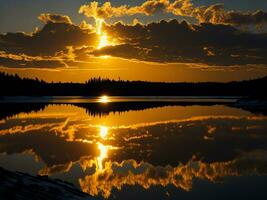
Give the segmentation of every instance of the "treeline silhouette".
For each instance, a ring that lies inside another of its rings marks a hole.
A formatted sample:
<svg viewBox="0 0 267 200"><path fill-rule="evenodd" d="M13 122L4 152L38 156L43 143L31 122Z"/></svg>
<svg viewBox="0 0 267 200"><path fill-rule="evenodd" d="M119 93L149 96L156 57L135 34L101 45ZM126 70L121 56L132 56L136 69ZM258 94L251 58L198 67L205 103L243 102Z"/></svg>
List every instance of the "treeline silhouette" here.
<svg viewBox="0 0 267 200"><path fill-rule="evenodd" d="M89 116L96 117L102 117L107 116L112 113L115 114L121 114L125 112L136 111L141 111L149 109L158 108L169 106L204 106L223 105L227 106L242 109L254 113L265 115L267 115L267 111L266 108L257 107L238 106L234 103L224 102L151 102L145 101L147 102L109 102L108 104L96 103L0 103L0 120L5 119L11 118L21 113L25 113L38 112L44 110L47 106L52 105L70 105L78 107L84 109Z"/></svg>
<svg viewBox="0 0 267 200"><path fill-rule="evenodd" d="M220 102L151 102L147 101L143 102L137 101L139 102L109 102L108 104L96 103L82 103L72 104L72 105L85 109L87 114L90 116L96 116L100 117L109 115L111 113L115 114L120 114L125 112L134 111L141 111L149 109L164 107L169 106L182 106L203 105L208 105L208 106L220 104L228 105L230 103Z"/></svg>
<svg viewBox="0 0 267 200"><path fill-rule="evenodd" d="M220 103L204 102L193 102L189 103L185 102L149 102L111 102L107 104L97 103L0 103L0 120L14 117L15 116L20 113L25 113L38 112L44 110L47 106L52 105L70 105L78 107L83 108L89 116L98 117L108 116L111 113L115 114L120 114L125 112L134 111L141 111L156 108L168 106L177 106L177 105L181 106L204 105L215 105ZM223 102L219 104L228 104Z"/></svg>
<svg viewBox="0 0 267 200"><path fill-rule="evenodd" d="M96 96L106 94L116 96L249 96L266 97L267 85L267 77L251 80L229 82L227 83L208 82L192 83L183 82L173 83L158 82L136 81L130 81L96 78L92 78L84 83L71 83L73 82L63 83L59 82L55 83L50 83L37 79L22 78L17 75L10 75L6 73L0 73L0 96L20 96L18 95L26 96Z"/></svg>
<svg viewBox="0 0 267 200"><path fill-rule="evenodd" d="M2 103L4 104L0 104L0 120L8 118L11 118L20 113L28 113L41 111L47 107L45 106L49 105L45 103L30 104L18 103Z"/></svg>

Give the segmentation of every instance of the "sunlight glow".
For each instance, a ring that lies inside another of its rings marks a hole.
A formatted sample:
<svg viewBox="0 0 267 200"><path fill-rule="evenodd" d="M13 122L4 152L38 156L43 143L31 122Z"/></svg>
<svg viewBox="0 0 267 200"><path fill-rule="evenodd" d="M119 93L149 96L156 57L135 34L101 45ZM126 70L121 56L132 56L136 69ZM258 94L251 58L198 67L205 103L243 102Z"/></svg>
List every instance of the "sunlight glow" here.
<svg viewBox="0 0 267 200"><path fill-rule="evenodd" d="M112 39L112 42L106 32L105 33L102 29L104 20L99 18L97 18L96 20L95 18L96 24L96 32L99 37L99 42L97 46L97 49L100 49L107 46L115 45L115 43Z"/></svg>
<svg viewBox="0 0 267 200"><path fill-rule="evenodd" d="M106 157L107 158L108 147L102 144L103 143L98 143L98 149L100 150L100 154L97 158L97 165L99 170L102 170L103 168L103 161Z"/></svg>
<svg viewBox="0 0 267 200"><path fill-rule="evenodd" d="M96 26L96 33L99 35L101 35L102 31L102 25L104 21L103 19L97 18L96 20L95 18Z"/></svg>
<svg viewBox="0 0 267 200"><path fill-rule="evenodd" d="M110 101L109 100L108 96L104 95L100 97L98 101L98 102L102 103L106 103Z"/></svg>
<svg viewBox="0 0 267 200"><path fill-rule="evenodd" d="M108 133L108 127L104 126L100 126L100 130L99 134L102 139L105 139Z"/></svg>
<svg viewBox="0 0 267 200"><path fill-rule="evenodd" d="M101 33L100 38L100 39L97 49L100 49L104 47L109 45L108 38L106 33Z"/></svg>

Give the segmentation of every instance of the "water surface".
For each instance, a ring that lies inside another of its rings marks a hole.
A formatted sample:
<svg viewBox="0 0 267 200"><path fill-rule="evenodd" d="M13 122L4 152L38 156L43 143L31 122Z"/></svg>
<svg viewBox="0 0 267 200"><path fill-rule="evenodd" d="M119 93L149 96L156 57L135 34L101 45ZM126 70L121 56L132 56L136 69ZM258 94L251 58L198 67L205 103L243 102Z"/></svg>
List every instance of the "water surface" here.
<svg viewBox="0 0 267 200"><path fill-rule="evenodd" d="M81 102L73 97L74 102L61 103L57 102L28 104L22 103L1 103L0 128L0 166L12 170L27 172L34 175L46 175L68 181L74 184L97 199L191 199L198 198L235 199L239 198L248 199L266 199L267 169L267 117L234 107L225 100L217 101L213 99L204 102L193 99L195 101L163 101L144 99L140 101L119 101L108 98L101 98L92 102Z"/></svg>

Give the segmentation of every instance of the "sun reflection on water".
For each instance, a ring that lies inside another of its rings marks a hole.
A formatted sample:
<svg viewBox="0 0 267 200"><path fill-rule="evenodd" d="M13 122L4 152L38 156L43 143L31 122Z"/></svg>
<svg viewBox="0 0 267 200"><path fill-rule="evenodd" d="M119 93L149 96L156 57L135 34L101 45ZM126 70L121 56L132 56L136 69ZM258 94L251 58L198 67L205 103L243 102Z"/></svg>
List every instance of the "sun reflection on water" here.
<svg viewBox="0 0 267 200"><path fill-rule="evenodd" d="M98 148L100 152L100 154L97 158L97 168L100 170L104 169L103 168L103 160L107 158L108 156L108 147L102 144L103 143L98 143Z"/></svg>
<svg viewBox="0 0 267 200"><path fill-rule="evenodd" d="M108 146L106 146L103 144L99 142L98 143L98 148L100 152L99 156L97 158L97 166L98 170L102 170L103 168L103 164L104 158L105 160L108 156ZM105 140L108 134L108 127L104 126L100 126L99 134L102 139Z"/></svg>
<svg viewBox="0 0 267 200"><path fill-rule="evenodd" d="M100 130L99 134L102 139L105 139L108 133L108 128L105 126L100 126Z"/></svg>
<svg viewBox="0 0 267 200"><path fill-rule="evenodd" d="M104 95L100 97L99 96L98 102L103 103L108 103L109 101L109 100L108 96Z"/></svg>

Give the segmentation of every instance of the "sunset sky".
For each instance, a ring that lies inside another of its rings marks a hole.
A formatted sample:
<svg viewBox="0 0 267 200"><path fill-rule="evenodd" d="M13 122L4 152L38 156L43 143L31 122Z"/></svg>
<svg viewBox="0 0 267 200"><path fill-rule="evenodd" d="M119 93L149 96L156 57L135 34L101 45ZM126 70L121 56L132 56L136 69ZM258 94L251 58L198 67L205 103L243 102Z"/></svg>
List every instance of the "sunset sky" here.
<svg viewBox="0 0 267 200"><path fill-rule="evenodd" d="M16 73L24 77L38 78L48 81L64 81L83 82L92 77L104 77L131 80L165 81L169 82L180 81L227 81L249 79L260 77L267 75L267 0L138 0L124 1L120 0L104 1L68 0L0 0L0 72Z"/></svg>

